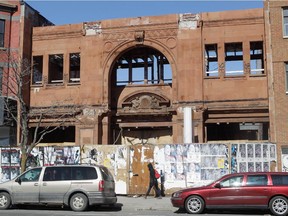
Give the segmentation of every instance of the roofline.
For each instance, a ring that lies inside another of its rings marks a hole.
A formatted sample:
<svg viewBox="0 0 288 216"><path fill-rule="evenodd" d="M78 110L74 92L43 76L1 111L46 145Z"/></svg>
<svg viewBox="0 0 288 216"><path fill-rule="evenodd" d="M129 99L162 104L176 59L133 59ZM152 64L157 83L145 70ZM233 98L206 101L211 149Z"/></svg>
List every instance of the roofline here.
<svg viewBox="0 0 288 216"><path fill-rule="evenodd" d="M2 11L13 12L17 11L18 7L17 5L13 4L4 3L0 3L0 10Z"/></svg>

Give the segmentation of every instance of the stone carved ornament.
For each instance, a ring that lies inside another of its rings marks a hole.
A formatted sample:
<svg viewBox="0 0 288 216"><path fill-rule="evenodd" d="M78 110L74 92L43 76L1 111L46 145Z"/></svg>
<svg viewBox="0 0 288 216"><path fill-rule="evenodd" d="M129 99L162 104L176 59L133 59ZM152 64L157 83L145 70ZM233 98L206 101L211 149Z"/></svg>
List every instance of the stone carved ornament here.
<svg viewBox="0 0 288 216"><path fill-rule="evenodd" d="M169 101L157 95L149 94L144 94L142 95L136 95L123 102L122 107L127 110L127 109L132 110L140 110L155 109L159 109L166 108L170 105Z"/></svg>

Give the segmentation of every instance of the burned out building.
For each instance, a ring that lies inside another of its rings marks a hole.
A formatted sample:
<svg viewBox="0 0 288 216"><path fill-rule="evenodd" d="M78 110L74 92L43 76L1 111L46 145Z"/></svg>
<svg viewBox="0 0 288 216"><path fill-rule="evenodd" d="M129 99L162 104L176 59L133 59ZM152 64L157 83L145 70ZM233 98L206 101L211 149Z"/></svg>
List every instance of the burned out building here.
<svg viewBox="0 0 288 216"><path fill-rule="evenodd" d="M33 28L32 51L34 67L31 85L31 109L38 109L56 105L60 107L74 106L81 110L75 120L71 119L60 129L45 137L43 143L60 143L71 142L76 145L99 144L120 144L124 145L143 144L204 143L215 141L247 140L252 141L269 140L269 104L264 20L264 9L252 9L250 10L215 12L193 14L173 14L169 15L105 20L58 26L39 27ZM32 130L37 122L30 122ZM46 124L51 123L51 118L46 119Z"/></svg>

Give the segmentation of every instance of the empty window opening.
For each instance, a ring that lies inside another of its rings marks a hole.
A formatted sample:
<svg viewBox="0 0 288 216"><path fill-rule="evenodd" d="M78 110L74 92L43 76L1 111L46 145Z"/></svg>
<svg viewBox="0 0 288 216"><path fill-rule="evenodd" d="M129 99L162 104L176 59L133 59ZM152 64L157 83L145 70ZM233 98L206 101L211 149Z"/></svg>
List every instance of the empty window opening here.
<svg viewBox="0 0 288 216"><path fill-rule="evenodd" d="M33 66L32 83L35 84L42 84L43 67L43 56L33 56Z"/></svg>
<svg viewBox="0 0 288 216"><path fill-rule="evenodd" d="M217 48L217 44L208 44L210 45L205 45L205 70L206 76L215 77L219 76L218 71L218 57Z"/></svg>
<svg viewBox="0 0 288 216"><path fill-rule="evenodd" d="M225 44L225 68L226 70L225 75L228 76L232 76L243 75L244 73L243 56L242 43L227 43L229 44Z"/></svg>
<svg viewBox="0 0 288 216"><path fill-rule="evenodd" d="M268 123L210 123L212 124L207 124L207 141L233 140L268 140Z"/></svg>
<svg viewBox="0 0 288 216"><path fill-rule="evenodd" d="M284 37L288 37L288 8L283 8L283 33Z"/></svg>
<svg viewBox="0 0 288 216"><path fill-rule="evenodd" d="M262 41L260 42L250 42L250 72L253 76L254 75L264 74L264 70L263 53L263 43Z"/></svg>
<svg viewBox="0 0 288 216"><path fill-rule="evenodd" d="M142 48L133 49L125 53L116 61L114 68L114 73L116 80L116 85L120 86L132 84L158 84L162 83L171 84L172 82L172 73L170 65L167 59L164 55L157 51L151 48L142 47Z"/></svg>
<svg viewBox="0 0 288 216"><path fill-rule="evenodd" d="M46 134L41 141L41 143L56 143L71 142L75 142L75 127L73 126L70 126L66 127L61 127L57 129L52 132ZM39 128L39 133L37 134L40 134L44 131ZM32 128L32 132L34 133L35 129L36 128Z"/></svg>
<svg viewBox="0 0 288 216"><path fill-rule="evenodd" d="M4 47L4 43L5 39L4 41L5 35L5 20L0 19L0 47Z"/></svg>
<svg viewBox="0 0 288 216"><path fill-rule="evenodd" d="M80 53L72 53L70 54L69 63L69 82L75 83L80 82Z"/></svg>
<svg viewBox="0 0 288 216"><path fill-rule="evenodd" d="M63 54L57 54L53 55L49 55L49 68L48 77L48 81L50 84L63 83Z"/></svg>

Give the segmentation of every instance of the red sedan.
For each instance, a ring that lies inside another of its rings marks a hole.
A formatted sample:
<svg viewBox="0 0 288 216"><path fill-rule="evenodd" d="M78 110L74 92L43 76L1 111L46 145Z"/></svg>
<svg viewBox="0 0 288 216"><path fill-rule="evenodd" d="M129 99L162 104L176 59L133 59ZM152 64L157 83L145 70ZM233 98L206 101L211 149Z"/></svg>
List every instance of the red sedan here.
<svg viewBox="0 0 288 216"><path fill-rule="evenodd" d="M235 173L226 175L206 186L201 187L189 188L177 191L172 194L171 200L173 207L185 208L188 213L193 214L197 214L201 213L206 209L245 209L249 208L258 209L269 209L274 215L283 216L288 214L288 173L282 172L251 172L249 173Z"/></svg>

